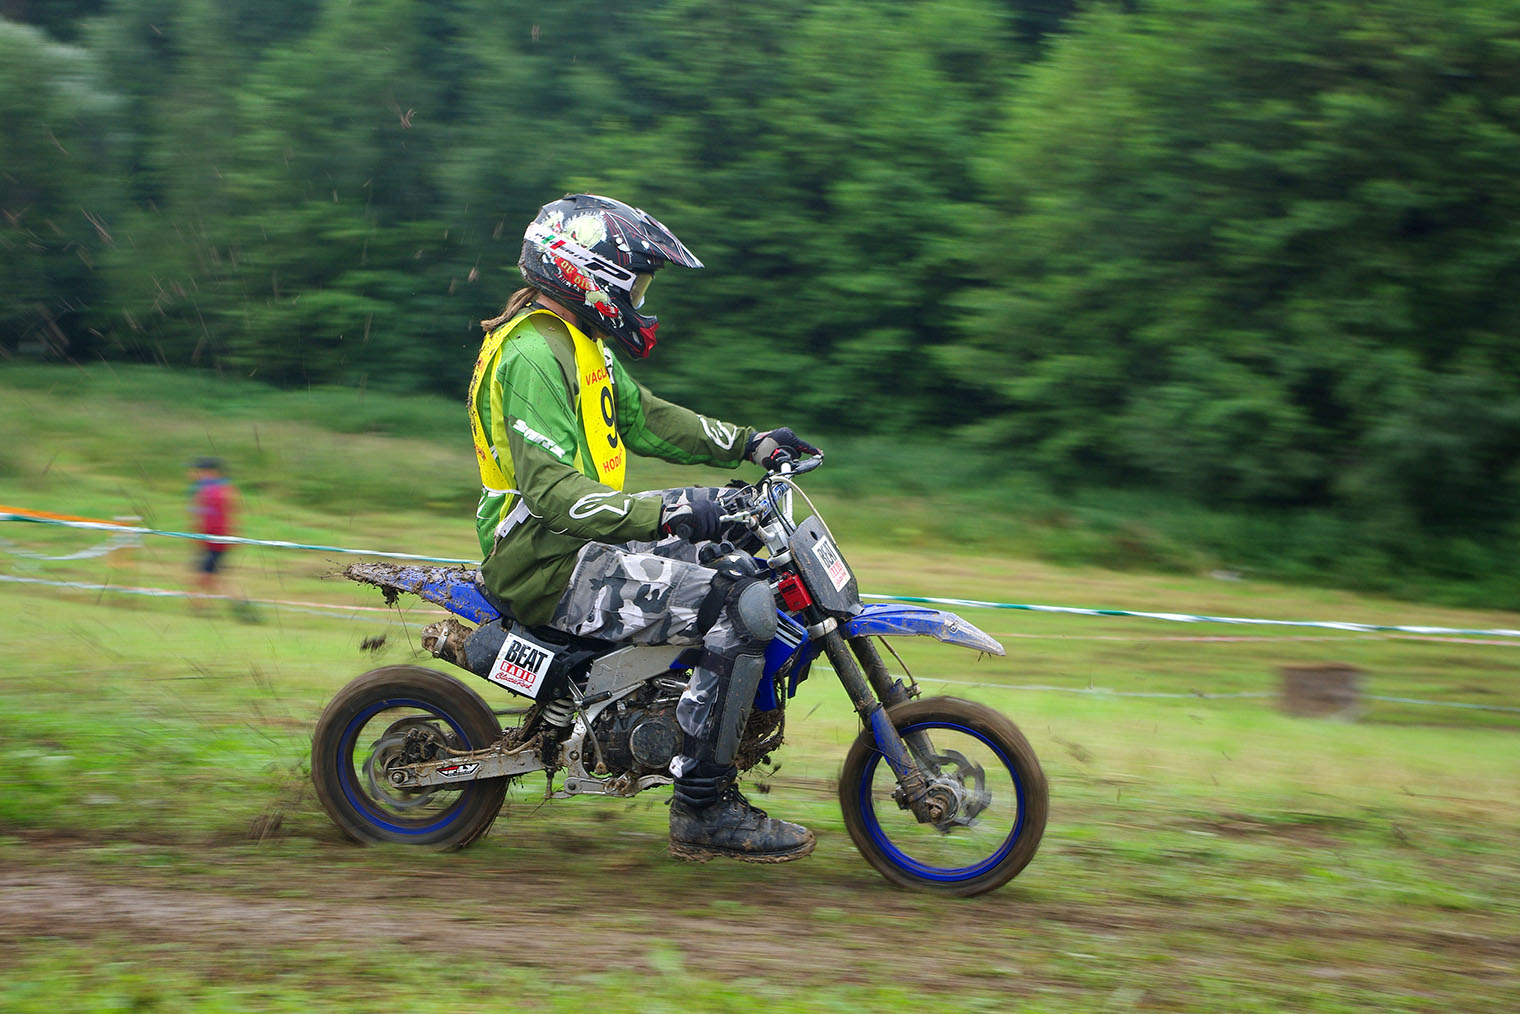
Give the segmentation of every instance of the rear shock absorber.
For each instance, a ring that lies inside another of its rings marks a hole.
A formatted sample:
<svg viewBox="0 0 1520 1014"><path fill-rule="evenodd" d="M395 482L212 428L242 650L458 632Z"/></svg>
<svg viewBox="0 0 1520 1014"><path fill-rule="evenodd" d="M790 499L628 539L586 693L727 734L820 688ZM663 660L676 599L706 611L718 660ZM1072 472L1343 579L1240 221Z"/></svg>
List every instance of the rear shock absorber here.
<svg viewBox="0 0 1520 1014"><path fill-rule="evenodd" d="M554 700L546 705L541 715L542 721L551 726L567 730L578 713L576 706L568 696ZM601 752L601 747L594 734L587 728L585 737L596 757L594 772L597 775L606 775L607 768ZM569 760L573 762L578 758L578 751L572 748L569 753ZM565 743L571 742L567 736ZM565 763L563 758L559 763ZM560 749L566 748L562 744Z"/></svg>
<svg viewBox="0 0 1520 1014"><path fill-rule="evenodd" d="M541 716L543 721L550 725L561 728L568 727L574 718L576 713L575 706L569 698L565 697L556 700L546 705Z"/></svg>

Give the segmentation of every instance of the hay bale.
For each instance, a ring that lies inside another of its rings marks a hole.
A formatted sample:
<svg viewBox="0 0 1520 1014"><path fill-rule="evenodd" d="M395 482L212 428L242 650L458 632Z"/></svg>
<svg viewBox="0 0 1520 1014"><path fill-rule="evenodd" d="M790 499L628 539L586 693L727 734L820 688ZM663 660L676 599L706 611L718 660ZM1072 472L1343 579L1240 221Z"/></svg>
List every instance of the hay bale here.
<svg viewBox="0 0 1520 1014"><path fill-rule="evenodd" d="M1284 712L1295 717L1329 717L1355 721L1363 712L1360 687L1361 670L1353 666L1336 663L1323 663L1315 665L1289 666L1281 668L1281 707Z"/></svg>

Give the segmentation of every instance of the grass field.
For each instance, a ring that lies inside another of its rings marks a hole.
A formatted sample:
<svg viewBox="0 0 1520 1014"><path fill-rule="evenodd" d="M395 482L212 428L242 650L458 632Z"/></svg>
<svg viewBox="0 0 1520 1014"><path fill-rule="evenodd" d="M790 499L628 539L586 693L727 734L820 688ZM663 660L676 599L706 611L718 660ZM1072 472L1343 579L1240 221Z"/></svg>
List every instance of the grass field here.
<svg viewBox="0 0 1520 1014"><path fill-rule="evenodd" d="M542 804L542 780L517 786L493 831L470 851L442 855L348 845L316 806L306 774L311 728L326 699L364 669L412 660L426 604L385 612L376 594L335 579L336 553L236 549L234 575L263 622L241 623L221 606L196 614L186 602L0 582L0 732L8 762L0 775L0 1011L394 1011L414 1006L463 1010L705 1010L760 1004L771 1010L1501 1011L1520 1005L1520 711L1520 695L1520 644L965 610L1010 649L1000 660L925 641L894 643L927 692L971 697L1007 712L1033 742L1052 784L1051 820L1040 853L1021 877L994 894L955 903L892 889L864 864L844 833L833 781L857 726L837 682L820 668L793 701L787 749L749 786L775 814L808 823L820 836L815 855L784 867L673 864L663 855L664 792L618 802L579 799ZM11 388L0 411L0 503L85 514L134 513L180 529L182 458L230 446L311 475L253 485L246 535L462 557L474 551L468 520L424 492L427 474L468 466L468 450L287 419L274 426L192 404L105 400L43 414L40 393ZM868 591L1265 617L1516 629L1520 615L1452 609L1181 573L1149 575L1041 565L983 538L971 552L942 538L911 508L834 496L822 501ZM130 554L68 562L31 561L13 550L62 556L100 537L9 523L0 529L0 576L181 588L190 545L154 538ZM1291 719L1275 707L1278 668L1332 660L1359 666L1367 695L1431 702L1370 701L1360 721ZM345 510L331 499L346 474L357 494ZM635 478L651 486L679 474L651 469ZM410 482L407 509L382 509Z"/></svg>

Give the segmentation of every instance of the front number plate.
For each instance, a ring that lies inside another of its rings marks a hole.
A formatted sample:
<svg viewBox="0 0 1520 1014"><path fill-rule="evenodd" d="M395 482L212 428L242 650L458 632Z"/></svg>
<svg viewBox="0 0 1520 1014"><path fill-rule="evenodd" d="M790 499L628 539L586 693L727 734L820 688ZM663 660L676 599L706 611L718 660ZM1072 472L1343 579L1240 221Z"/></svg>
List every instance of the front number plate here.
<svg viewBox="0 0 1520 1014"><path fill-rule="evenodd" d="M823 565L833 585L836 590L843 591L850 580L850 574L839 554L828 538L823 537L813 546L813 553Z"/></svg>

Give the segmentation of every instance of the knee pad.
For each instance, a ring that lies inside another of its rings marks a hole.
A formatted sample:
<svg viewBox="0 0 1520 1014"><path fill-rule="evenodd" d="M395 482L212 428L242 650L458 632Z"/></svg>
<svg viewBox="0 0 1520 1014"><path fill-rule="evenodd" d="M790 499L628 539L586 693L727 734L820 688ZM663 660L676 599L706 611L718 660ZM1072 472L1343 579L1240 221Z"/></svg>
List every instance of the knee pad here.
<svg viewBox="0 0 1520 1014"><path fill-rule="evenodd" d="M698 630L705 635L725 609L732 610L737 597L743 594L750 584L766 584L757 577L761 570L756 560L746 554L732 552L705 563L715 572L709 591L698 608ZM773 629L763 636L768 641L775 634ZM771 620L774 629L774 607L770 606Z"/></svg>
<svg viewBox="0 0 1520 1014"><path fill-rule="evenodd" d="M777 629L777 611L769 585L759 578L747 577L734 583L728 594L727 607L736 629L747 642L765 644L775 637Z"/></svg>
<svg viewBox="0 0 1520 1014"><path fill-rule="evenodd" d="M732 764L749 717L754 699L765 671L764 648L775 635L777 627L776 611L770 588L762 579L745 577L731 583L723 607L733 627L738 643L726 648L705 648L698 666L721 678L710 731L701 737L689 736L686 752L695 757L700 756L701 740L705 741L713 759L719 766Z"/></svg>

